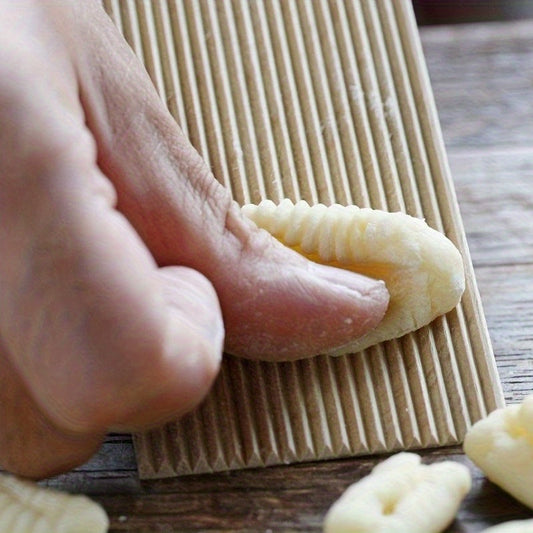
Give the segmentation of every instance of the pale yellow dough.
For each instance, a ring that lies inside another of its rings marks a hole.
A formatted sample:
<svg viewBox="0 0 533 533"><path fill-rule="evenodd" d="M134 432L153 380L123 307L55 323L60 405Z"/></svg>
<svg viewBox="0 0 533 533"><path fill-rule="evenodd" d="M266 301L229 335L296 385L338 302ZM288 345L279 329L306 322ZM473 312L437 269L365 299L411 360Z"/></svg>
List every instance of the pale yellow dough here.
<svg viewBox="0 0 533 533"><path fill-rule="evenodd" d="M533 533L533 519L528 519L526 520L512 521L494 526L484 530L482 533Z"/></svg>
<svg viewBox="0 0 533 533"><path fill-rule="evenodd" d="M487 417L475 423L468 431L464 441L464 450L466 454L484 473L486 477L506 491L529 508L533 509L533 395L528 395L521 404L514 404L494 411Z"/></svg>
<svg viewBox="0 0 533 533"><path fill-rule="evenodd" d="M333 351L328 355L338 355L357 352L384 341L399 337L430 323L433 319L453 309L459 302L465 286L463 260L458 250L448 238L430 227L422 220L400 213L393 213L354 206L326 205L310 205L302 201L295 204L289 200L284 200L278 205L266 199L258 205L249 204L242 207L242 212L260 227L266 230L283 243L314 261L354 271L384 281L390 294L390 303L384 318L377 328L348 344Z"/></svg>
<svg viewBox="0 0 533 533"><path fill-rule="evenodd" d="M108 529L109 523L107 515L100 505L86 497L81 495L72 495L55 490L42 487L34 483L20 479L10 475L0 474L0 533L105 533Z"/></svg>
<svg viewBox="0 0 533 533"><path fill-rule="evenodd" d="M422 464L420 456L412 453L400 453L390 457L375 467L369 475L349 487L344 493L332 506L325 517L323 529L325 533L441 533L452 522L463 499L471 488L471 478L468 468L461 464L449 460L429 465Z"/></svg>

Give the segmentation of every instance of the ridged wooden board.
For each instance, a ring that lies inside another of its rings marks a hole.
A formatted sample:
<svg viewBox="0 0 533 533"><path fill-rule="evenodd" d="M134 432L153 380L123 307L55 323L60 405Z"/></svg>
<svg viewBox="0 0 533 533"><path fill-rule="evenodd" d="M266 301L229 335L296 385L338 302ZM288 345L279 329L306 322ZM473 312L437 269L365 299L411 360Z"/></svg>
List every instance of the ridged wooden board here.
<svg viewBox="0 0 533 533"><path fill-rule="evenodd" d="M227 356L213 390L201 407L178 422L134 437L141 478L153 478L457 444L472 423L504 404L448 165L414 18L409 0L104 0L105 7L145 65L164 102L220 180L240 204L268 199L349 204L403 212L426 219L429 224L449 236L463 252L468 286L460 307L419 331L350 356L276 364L241 360Z"/></svg>

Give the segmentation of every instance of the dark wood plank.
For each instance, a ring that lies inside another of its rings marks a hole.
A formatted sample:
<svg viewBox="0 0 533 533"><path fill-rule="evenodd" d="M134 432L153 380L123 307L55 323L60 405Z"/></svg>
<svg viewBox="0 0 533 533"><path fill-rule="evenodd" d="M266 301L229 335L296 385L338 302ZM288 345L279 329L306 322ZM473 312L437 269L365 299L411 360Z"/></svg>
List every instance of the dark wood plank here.
<svg viewBox="0 0 533 533"><path fill-rule="evenodd" d="M498 368L507 403L515 403L521 401L526 395L533 393L533 361L531 354L533 343L533 294L529 288L533 279L533 264L484 268L476 269L477 278Z"/></svg>
<svg viewBox="0 0 533 533"><path fill-rule="evenodd" d="M448 148L491 146L530 146L533 138L533 33L530 21L515 23L499 23L423 29L421 36L445 138Z"/></svg>
<svg viewBox="0 0 533 533"><path fill-rule="evenodd" d="M102 491L93 493L92 497L103 504L110 515L113 531L305 531L309 532L320 531L323 518L329 507L349 485L367 475L382 457L364 457L362 458L261 469L147 482L137 489L138 493L109 491L104 483ZM421 452L426 463L448 459L463 463L472 471L473 487L447 533L473 533L512 517L527 518L530 512L483 477L482 473L456 448ZM87 474L80 480L85 484Z"/></svg>
<svg viewBox="0 0 533 533"><path fill-rule="evenodd" d="M491 149L456 151L450 152L450 163L470 250L475 267L505 265L527 264L533 261L533 174L533 147L525 149L501 150Z"/></svg>

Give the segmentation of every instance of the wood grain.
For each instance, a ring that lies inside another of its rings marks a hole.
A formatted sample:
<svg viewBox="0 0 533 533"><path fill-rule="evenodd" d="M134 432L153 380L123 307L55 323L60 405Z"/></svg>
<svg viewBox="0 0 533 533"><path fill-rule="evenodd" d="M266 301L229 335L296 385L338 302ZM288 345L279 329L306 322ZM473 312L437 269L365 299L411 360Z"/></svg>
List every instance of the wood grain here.
<svg viewBox="0 0 533 533"><path fill-rule="evenodd" d="M531 30L531 21L508 23L495 23L422 29L424 49L446 143L450 150L478 147L490 147L515 148L519 146L530 147L533 136L533 37Z"/></svg>
<svg viewBox="0 0 533 533"><path fill-rule="evenodd" d="M531 263L533 256L533 186L533 149L529 148L497 149L467 149L455 150L450 147L450 162L473 260L475 267L481 267L526 264Z"/></svg>
<svg viewBox="0 0 533 533"><path fill-rule="evenodd" d="M532 210L533 132L533 21L449 28L424 28L421 33L449 153L451 166L489 328L507 400L515 402L533 390L533 297ZM52 485L89 493L102 503L110 514L114 531L318 531L326 509L345 487L367 473L377 460L364 458L179 479L141 484L136 479L134 457L129 436L112 436L89 463L69 474L48 482ZM447 533L478 533L490 525L512 519L529 517L533 514L486 480L457 449L423 453L427 461L449 458L469 464L474 476L474 487Z"/></svg>
<svg viewBox="0 0 533 533"><path fill-rule="evenodd" d="M330 506L348 485L368 474L381 458L363 458L355 460L339 460L254 470L247 470L146 482L132 490L131 484L122 490L127 478L114 474L115 487L109 483L109 473L102 473L91 480L87 474L79 474L79 484L93 488L92 497L101 502L112 516L112 531L230 531L251 532L320 531L323 517ZM470 469L473 479L473 487L447 533L473 533L510 518L526 518L532 513L484 478L481 472L455 447L423 452L425 462L429 463L446 459L463 463ZM76 484L68 485L72 489L77 489ZM104 485L105 495L99 493ZM60 485L65 486L65 479Z"/></svg>

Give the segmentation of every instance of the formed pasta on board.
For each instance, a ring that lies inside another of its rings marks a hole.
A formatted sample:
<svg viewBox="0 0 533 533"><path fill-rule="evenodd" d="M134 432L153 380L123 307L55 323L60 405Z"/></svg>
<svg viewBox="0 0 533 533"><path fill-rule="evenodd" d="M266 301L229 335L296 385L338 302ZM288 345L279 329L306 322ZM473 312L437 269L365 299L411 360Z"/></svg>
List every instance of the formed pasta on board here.
<svg viewBox="0 0 533 533"><path fill-rule="evenodd" d="M34 483L16 478L10 475L0 474L0 533L105 533L108 529L109 522L105 512L99 504L82 495L72 495L55 490L41 487Z"/></svg>
<svg viewBox="0 0 533 533"><path fill-rule="evenodd" d="M458 304L465 287L465 281L462 257L451 241L421 220L399 212L393 213L354 206L326 205L319 204L311 206L303 201L295 203L285 199L278 205L267 199L256 205L249 204L242 207L243 213L260 227L266 230L287 246L316 262L350 270L385 281L390 294L390 303L384 318L377 328L348 344L334 351L329 355L339 355L360 351L377 343L399 337L430 323L434 318L451 310Z"/></svg>

